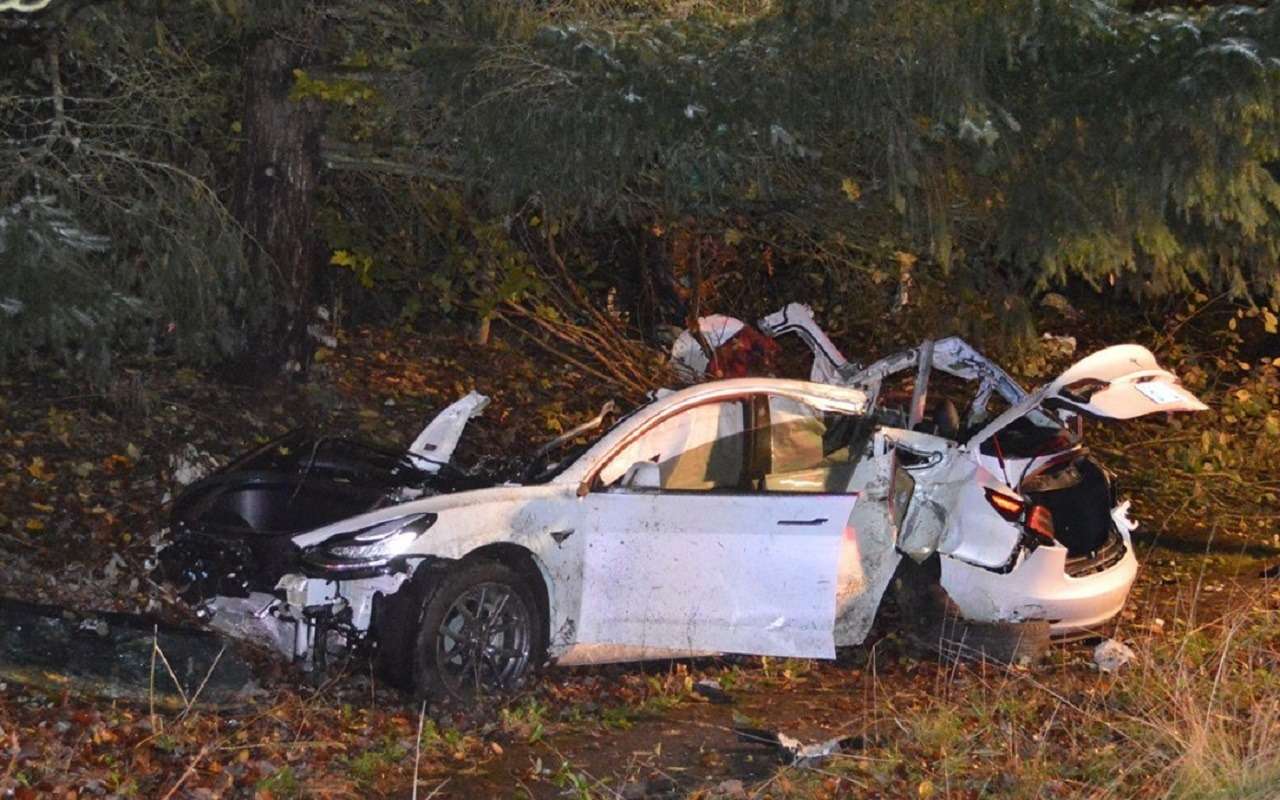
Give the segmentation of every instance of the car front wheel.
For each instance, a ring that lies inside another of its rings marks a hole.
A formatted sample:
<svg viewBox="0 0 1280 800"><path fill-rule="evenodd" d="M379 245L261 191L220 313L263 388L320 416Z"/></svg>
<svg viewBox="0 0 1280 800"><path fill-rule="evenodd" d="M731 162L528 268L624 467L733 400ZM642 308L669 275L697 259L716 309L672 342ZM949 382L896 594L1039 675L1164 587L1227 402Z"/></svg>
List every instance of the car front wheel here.
<svg viewBox="0 0 1280 800"><path fill-rule="evenodd" d="M503 693L521 685L537 662L544 646L537 602L525 580L513 570L497 562L478 562L463 565L445 575L426 601L415 647L415 684L424 695L446 694L459 699L471 699L482 695Z"/></svg>

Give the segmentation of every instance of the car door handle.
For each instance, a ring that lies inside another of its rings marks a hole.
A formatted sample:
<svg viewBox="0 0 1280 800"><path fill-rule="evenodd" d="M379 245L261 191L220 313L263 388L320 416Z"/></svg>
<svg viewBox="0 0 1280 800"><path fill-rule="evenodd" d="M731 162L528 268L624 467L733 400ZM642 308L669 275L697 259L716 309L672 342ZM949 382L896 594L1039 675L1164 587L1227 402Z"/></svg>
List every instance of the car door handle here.
<svg viewBox="0 0 1280 800"><path fill-rule="evenodd" d="M813 518L815 519L801 520L796 520L792 519L788 520L779 520L776 524L786 526L816 526L827 522L828 518Z"/></svg>

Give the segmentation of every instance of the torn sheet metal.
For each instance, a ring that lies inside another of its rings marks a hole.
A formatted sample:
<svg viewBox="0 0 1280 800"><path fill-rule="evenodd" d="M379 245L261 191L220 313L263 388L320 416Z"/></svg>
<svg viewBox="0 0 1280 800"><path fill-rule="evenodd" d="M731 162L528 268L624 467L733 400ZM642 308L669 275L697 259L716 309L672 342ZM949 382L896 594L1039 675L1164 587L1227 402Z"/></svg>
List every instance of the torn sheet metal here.
<svg viewBox="0 0 1280 800"><path fill-rule="evenodd" d="M899 534L892 501L894 462L891 452L861 461L850 484L860 487L859 496L842 537L837 568L836 614L833 637L837 646L850 646L862 643L872 626L884 594L902 557L896 545Z"/></svg>
<svg viewBox="0 0 1280 800"><path fill-rule="evenodd" d="M773 338L790 333L797 335L809 346L814 355L809 380L820 383L840 383L840 375L862 369L859 364L849 362L816 321L811 308L807 305L792 302L779 310L760 319L757 325L762 332Z"/></svg>
<svg viewBox="0 0 1280 800"><path fill-rule="evenodd" d="M781 732L742 726L734 726L734 732L739 741L776 748L781 761L785 764L803 767L815 765L834 755L860 749L865 745L861 736L842 736L823 741L807 743Z"/></svg>
<svg viewBox="0 0 1280 800"><path fill-rule="evenodd" d="M923 373L926 380L929 371L934 369L977 384L975 395L966 414L966 427L971 427L986 419L989 402L992 395L997 394L1009 404L1016 403L1026 396L1026 391L1001 368L959 337L954 336L926 343L928 353L925 346L913 348L889 355L858 371L841 370L839 380L841 384L864 389L874 404L879 398L883 382L888 377L914 368ZM918 379L915 391L921 394L925 388ZM922 394L917 399L917 404L924 399Z"/></svg>
<svg viewBox="0 0 1280 800"><path fill-rule="evenodd" d="M282 619L280 615L283 603L273 595L255 592L244 598L228 597L217 597L200 608L212 629L228 636L255 643L290 659L294 657L298 622L292 619Z"/></svg>
<svg viewBox="0 0 1280 800"><path fill-rule="evenodd" d="M710 364L707 355L693 334L686 330L677 337L671 348L671 365L686 380L699 380L705 375ZM709 315L698 319L699 331L713 352L726 343L744 328L744 323L740 320L722 315Z"/></svg>
<svg viewBox="0 0 1280 800"><path fill-rule="evenodd" d="M987 530L971 531L963 524L961 500L965 492L975 488L980 495L982 488L975 480L980 466L965 455L955 443L930 434L898 429L882 429L879 434L884 443L877 446L894 452L897 464L911 476L914 486L897 545L899 550L919 562L938 551L962 556L971 561L989 566L998 566L1007 563L1019 539L1019 533L997 517L993 522L1009 531L990 535ZM975 510L990 516L984 500Z"/></svg>
<svg viewBox="0 0 1280 800"><path fill-rule="evenodd" d="M441 464L449 463L466 426L469 420L481 414L489 402L489 398L482 394L472 391L443 410L424 428L408 449L408 453L420 468L428 472L438 471Z"/></svg>

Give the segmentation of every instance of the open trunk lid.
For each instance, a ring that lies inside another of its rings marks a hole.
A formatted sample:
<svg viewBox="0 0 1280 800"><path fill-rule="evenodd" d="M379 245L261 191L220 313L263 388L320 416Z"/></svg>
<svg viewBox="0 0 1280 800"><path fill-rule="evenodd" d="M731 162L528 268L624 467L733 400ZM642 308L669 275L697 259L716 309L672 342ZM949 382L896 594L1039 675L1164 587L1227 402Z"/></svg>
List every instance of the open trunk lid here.
<svg viewBox="0 0 1280 800"><path fill-rule="evenodd" d="M978 432L969 442L969 447L977 447L1012 423L1042 407L1060 409L1105 419L1130 419L1158 412L1191 411L1207 410L1207 406L1182 386L1176 375L1160 367L1152 353L1140 345L1124 344L1109 347L1094 353L1079 361L1054 380L1014 404Z"/></svg>

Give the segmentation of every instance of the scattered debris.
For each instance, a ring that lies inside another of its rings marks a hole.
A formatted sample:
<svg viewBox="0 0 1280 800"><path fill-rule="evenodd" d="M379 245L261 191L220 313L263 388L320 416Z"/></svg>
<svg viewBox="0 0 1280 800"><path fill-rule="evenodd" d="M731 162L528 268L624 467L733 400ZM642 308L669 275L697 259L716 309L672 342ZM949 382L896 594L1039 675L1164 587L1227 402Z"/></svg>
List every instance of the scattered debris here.
<svg viewBox="0 0 1280 800"><path fill-rule="evenodd" d="M1137 658L1136 653L1128 646L1114 639L1107 639L1097 645L1094 651L1094 661L1101 673L1115 673Z"/></svg>
<svg viewBox="0 0 1280 800"><path fill-rule="evenodd" d="M115 583L121 574L121 569L128 569L128 563L121 557L119 553L112 553L111 557L103 568L103 577L106 582L110 584Z"/></svg>
<svg viewBox="0 0 1280 800"><path fill-rule="evenodd" d="M187 444L180 453L173 455L169 458L169 472L173 481L180 486L187 486L201 479L218 468L218 460L208 452L202 451L192 444Z"/></svg>
<svg viewBox="0 0 1280 800"><path fill-rule="evenodd" d="M323 326L318 323L313 323L307 326L307 332L310 337L317 342L330 350L337 349L338 345L338 341L336 337L326 331Z"/></svg>
<svg viewBox="0 0 1280 800"><path fill-rule="evenodd" d="M757 728L735 726L734 731L740 741L768 746L776 748L783 763L798 766L809 766L817 764L833 755L850 752L864 748L865 740L860 736L843 736L815 743L806 744L795 738L783 733Z"/></svg>
<svg viewBox="0 0 1280 800"><path fill-rule="evenodd" d="M739 779L729 779L721 782L712 789L709 796L715 800L745 800L748 796L744 782Z"/></svg>
<svg viewBox="0 0 1280 800"><path fill-rule="evenodd" d="M724 691L716 681L709 679L704 679L695 683L692 690L698 695L704 698L712 704L727 705L733 703L733 698L728 692Z"/></svg>

